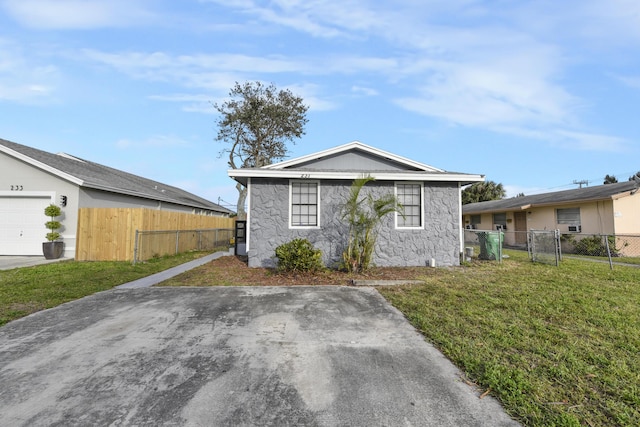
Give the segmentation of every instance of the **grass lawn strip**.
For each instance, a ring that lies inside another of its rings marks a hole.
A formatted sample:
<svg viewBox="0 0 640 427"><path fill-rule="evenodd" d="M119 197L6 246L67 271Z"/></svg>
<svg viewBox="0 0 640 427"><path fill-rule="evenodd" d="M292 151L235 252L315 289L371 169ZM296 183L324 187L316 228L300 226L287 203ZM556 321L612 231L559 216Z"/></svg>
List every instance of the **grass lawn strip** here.
<svg viewBox="0 0 640 427"><path fill-rule="evenodd" d="M63 261L50 264L0 271L0 326L8 322L41 310L53 307L101 291L107 290L124 283L148 276L203 256L208 253L193 252L170 257L156 258L144 263L133 264L129 262L87 262Z"/></svg>
<svg viewBox="0 0 640 427"><path fill-rule="evenodd" d="M600 264L565 259L559 268L531 263L516 254L502 264L482 263L455 271L440 270L438 275L424 278L426 283L422 285L378 289L388 300L403 312L410 322L479 385L501 400L507 410L526 425L537 426L640 426L640 271L634 268L619 268L613 271Z"/></svg>

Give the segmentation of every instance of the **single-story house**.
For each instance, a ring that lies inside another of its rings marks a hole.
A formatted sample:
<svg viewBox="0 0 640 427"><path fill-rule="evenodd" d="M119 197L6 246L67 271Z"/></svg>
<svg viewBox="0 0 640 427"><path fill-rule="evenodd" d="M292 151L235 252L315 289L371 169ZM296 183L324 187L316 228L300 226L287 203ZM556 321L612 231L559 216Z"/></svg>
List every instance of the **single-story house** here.
<svg viewBox="0 0 640 427"><path fill-rule="evenodd" d="M65 257L74 258L79 208L127 207L174 211L205 215L229 216L232 211L181 189L82 159L64 153L54 154L5 140L0 138L0 181L4 187L0 189L0 255L42 255L42 246L47 230L44 225L48 218L44 214L44 208L52 203L61 206L64 215L59 219L63 224L62 236L65 243Z"/></svg>
<svg viewBox="0 0 640 427"><path fill-rule="evenodd" d="M229 176L248 187L247 230L247 251L249 267L271 267L275 265L275 248L296 238L305 238L322 251L325 265L334 267L341 262L349 226L342 220L341 210L355 179L367 176L374 178L363 190L363 194L380 195L394 193L404 207L405 215L389 214L381 224L373 261L377 266L429 266L433 259L438 266L458 265L463 245L463 233L461 221L461 186L485 180L482 175L449 172L377 149L356 141L338 147L258 168L233 169L228 171Z"/></svg>
<svg viewBox="0 0 640 427"><path fill-rule="evenodd" d="M582 235L632 235L640 233L640 195L637 182L632 181L554 192L498 200L467 204L462 207L465 227L469 229L492 230L499 228L505 230L505 245L526 245L526 230L558 230L564 234L572 234L578 238Z"/></svg>

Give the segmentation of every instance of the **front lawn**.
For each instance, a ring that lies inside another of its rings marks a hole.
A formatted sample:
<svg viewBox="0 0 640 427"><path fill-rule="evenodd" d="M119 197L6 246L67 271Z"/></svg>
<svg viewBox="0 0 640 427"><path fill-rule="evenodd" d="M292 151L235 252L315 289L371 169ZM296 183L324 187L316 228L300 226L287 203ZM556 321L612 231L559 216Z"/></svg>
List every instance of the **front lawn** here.
<svg viewBox="0 0 640 427"><path fill-rule="evenodd" d="M640 426L640 268L617 266L612 272L607 264L565 259L559 267L530 263L525 254L509 251L510 258L501 263L489 262L477 263L458 269L436 269L437 273L424 277L425 284L392 288L379 288L380 292L409 319L411 323L467 374L471 381L498 398L512 415L527 426Z"/></svg>
<svg viewBox="0 0 640 427"><path fill-rule="evenodd" d="M223 257L162 283L176 286L336 284L345 285L354 279L422 279L424 284L407 286L378 288L384 297L405 314L409 321L465 373L469 380L500 400L510 414L527 426L640 426L640 268L617 266L611 271L608 264L565 258L559 267L531 263L524 252L506 251L511 257L501 262L476 262L457 268L372 269L365 278L327 271L317 275L296 274L282 275L266 269L250 269L236 257ZM152 274L190 260L203 254L185 254L137 265L113 262L65 262L0 272L0 325L24 315Z"/></svg>
<svg viewBox="0 0 640 427"><path fill-rule="evenodd" d="M87 262L65 261L23 268L0 271L0 326L10 321L44 309L48 308L126 283L171 268L207 254L200 252L192 252L170 257L156 258L144 263L133 264L129 262Z"/></svg>

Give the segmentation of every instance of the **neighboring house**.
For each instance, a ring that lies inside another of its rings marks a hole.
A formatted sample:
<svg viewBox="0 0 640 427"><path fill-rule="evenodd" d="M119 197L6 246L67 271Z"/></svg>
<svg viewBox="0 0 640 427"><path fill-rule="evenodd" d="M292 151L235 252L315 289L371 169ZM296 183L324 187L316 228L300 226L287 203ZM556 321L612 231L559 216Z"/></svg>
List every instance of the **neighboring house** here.
<svg viewBox="0 0 640 427"><path fill-rule="evenodd" d="M174 211L205 215L228 216L233 212L225 208L181 189L62 153L54 154L0 139L0 229L0 255L42 255L42 246L47 230L43 224L50 218L44 217L44 208L52 202L62 207L63 215L60 219L64 227L62 233L65 244L65 257L74 258L78 217L78 209L88 207L127 207Z"/></svg>
<svg viewBox="0 0 640 427"><path fill-rule="evenodd" d="M342 252L347 242L348 226L342 218L341 209L355 179L371 175L375 180L364 188L362 194L380 195L394 193L405 208L406 215L390 214L384 220L380 229L373 262L379 266L426 266L433 260L440 266L458 265L463 243L461 219L461 186L485 180L481 175L448 172L371 147L356 141L339 147L259 168L228 170L229 176L248 187L247 244L249 267L275 266L275 247L297 238L305 238L322 251L326 266L337 266L342 259Z"/></svg>
<svg viewBox="0 0 640 427"><path fill-rule="evenodd" d="M505 245L526 245L526 230L559 230L562 234L587 235L591 234L614 235L630 235L640 233L640 195L635 181L618 183L526 196L462 205L465 228L484 230L494 230L499 227L506 230L505 237Z"/></svg>

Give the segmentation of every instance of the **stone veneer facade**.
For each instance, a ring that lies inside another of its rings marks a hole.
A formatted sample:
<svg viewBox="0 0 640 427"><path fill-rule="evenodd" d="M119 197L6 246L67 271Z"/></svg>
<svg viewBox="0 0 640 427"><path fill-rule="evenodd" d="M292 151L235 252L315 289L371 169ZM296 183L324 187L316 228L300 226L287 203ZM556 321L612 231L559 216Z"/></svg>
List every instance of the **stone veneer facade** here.
<svg viewBox="0 0 640 427"><path fill-rule="evenodd" d="M272 267L276 265L275 248L296 238L305 238L322 251L324 263L329 267L335 267L340 264L349 228L341 218L341 207L349 193L352 182L344 180L320 181L320 228L289 228L289 179L274 179L252 178L250 191L249 246L249 267ZM438 267L459 265L460 231L459 189L457 182L424 182L424 229L394 229L394 214L387 215L383 220L378 235L373 263L378 266L427 266L432 258ZM394 182L375 181L364 188L361 194L368 192L379 194L394 193Z"/></svg>

